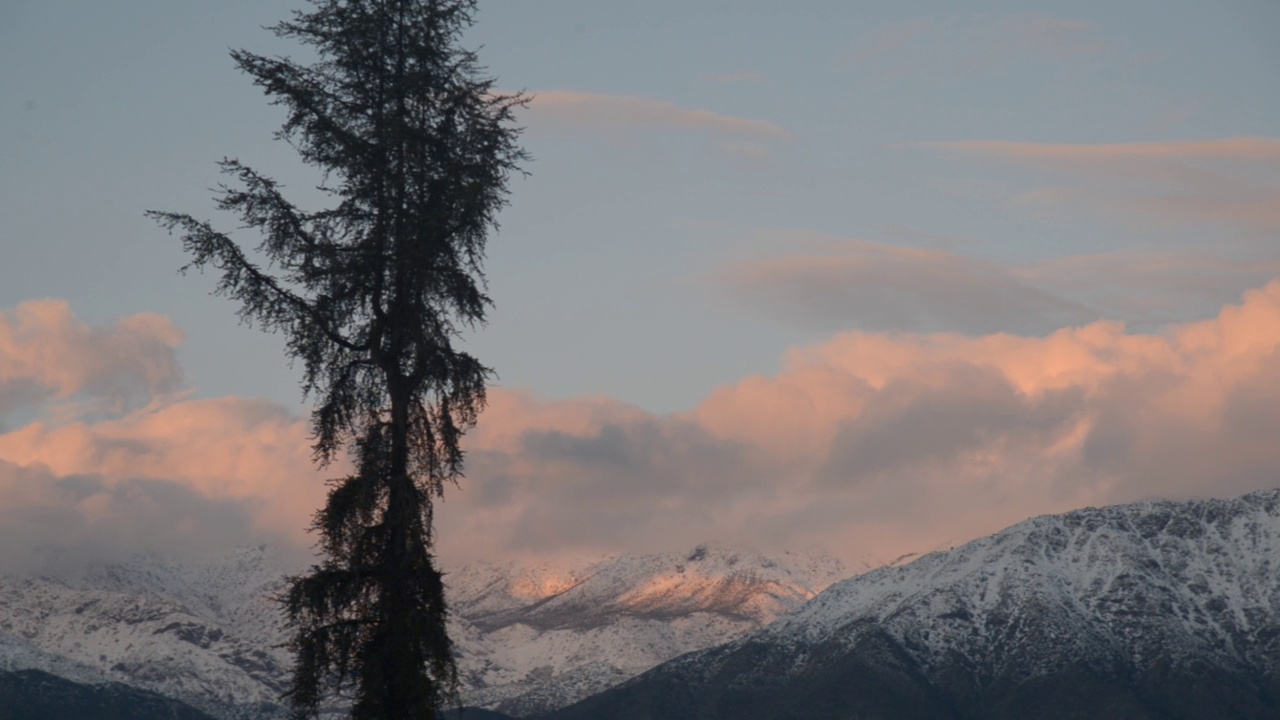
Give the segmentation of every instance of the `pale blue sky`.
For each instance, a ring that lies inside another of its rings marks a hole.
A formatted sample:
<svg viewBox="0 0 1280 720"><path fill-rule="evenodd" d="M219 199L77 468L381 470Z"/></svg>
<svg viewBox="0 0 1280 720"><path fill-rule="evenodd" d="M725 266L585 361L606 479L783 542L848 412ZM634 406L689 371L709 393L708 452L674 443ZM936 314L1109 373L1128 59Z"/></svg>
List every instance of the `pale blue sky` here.
<svg viewBox="0 0 1280 720"><path fill-rule="evenodd" d="M1276 163L1253 163L1250 150L1198 152L1178 143L1280 135L1280 4L1272 0L1076 2L657 1L639 3L496 0L482 3L470 40L505 88L542 93L526 117L531 177L512 179L512 204L489 248L493 320L469 345L507 384L554 398L606 394L659 413L690 408L716 386L775 370L786 349L849 329L1041 333L1104 315L1142 325L1213 316L1220 304L1280 273L1280 227L1264 207L1280 187ZM295 379L282 358L280 339L237 327L231 303L206 296L214 278L175 275L184 258L176 241L141 216L145 209L177 210L215 219L209 194L221 156L237 157L305 192L309 182L284 145L270 141L281 115L230 63L229 47L268 53L295 51L261 29L302 4L280 0L147 1L0 0L0 309L40 297L67 298L78 316L94 322L147 310L170 315L189 335L181 358L201 395L261 395L296 405ZM1122 154L1121 161L1056 160L1013 148L937 144L978 140L1081 145L1176 143L1171 151Z"/></svg>

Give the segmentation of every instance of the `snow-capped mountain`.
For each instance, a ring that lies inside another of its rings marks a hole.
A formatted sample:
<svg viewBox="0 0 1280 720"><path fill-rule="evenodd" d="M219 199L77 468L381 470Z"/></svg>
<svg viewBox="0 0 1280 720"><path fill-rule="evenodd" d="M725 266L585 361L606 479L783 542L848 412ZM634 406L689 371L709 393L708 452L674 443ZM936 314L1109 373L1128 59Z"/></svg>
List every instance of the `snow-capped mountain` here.
<svg viewBox="0 0 1280 720"><path fill-rule="evenodd" d="M668 659L748 634L791 612L846 573L842 564L827 555L784 553L770 556L701 545L690 553L620 557L574 566L470 566L448 577L456 624L453 631L467 704L527 717L561 707L611 686Z"/></svg>
<svg viewBox="0 0 1280 720"><path fill-rule="evenodd" d="M1280 491L1265 491L1234 499L1182 503L1148 502L1036 518L951 551L930 554L904 566L882 568L836 584L795 613L746 638L669 662L627 683L549 716L558 720L606 719L829 718L1280 718Z"/></svg>
<svg viewBox="0 0 1280 720"><path fill-rule="evenodd" d="M528 715L561 707L680 654L716 645L756 630L796 607L845 574L839 562L821 555L783 554L769 556L702 546L689 553L612 558L562 565L475 564L453 569L446 577L452 612L451 635L456 642L464 703ZM290 664L278 608L270 598L281 589L284 570L265 547L244 548L217 562L184 566L141 556L123 564L90 568L73 576L0 577L0 670L39 669L81 683L119 682L174 697L223 719L275 716Z"/></svg>
<svg viewBox="0 0 1280 720"><path fill-rule="evenodd" d="M38 669L81 683L119 682L178 699L223 718L257 718L274 712L289 666L288 652L280 648L279 611L270 598L281 586L282 576L265 547L239 549L218 562L184 566L140 556L124 564L92 567L70 575L0 578L0 670Z"/></svg>

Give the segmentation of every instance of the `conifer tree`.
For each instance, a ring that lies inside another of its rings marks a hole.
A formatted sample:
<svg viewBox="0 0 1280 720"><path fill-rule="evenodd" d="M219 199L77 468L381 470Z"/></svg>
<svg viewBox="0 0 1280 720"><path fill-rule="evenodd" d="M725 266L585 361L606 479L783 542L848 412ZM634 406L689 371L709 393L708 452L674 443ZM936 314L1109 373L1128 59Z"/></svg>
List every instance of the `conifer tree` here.
<svg viewBox="0 0 1280 720"><path fill-rule="evenodd" d="M446 626L442 576L433 559L432 504L462 472L461 438L484 405L488 368L456 346L462 331L484 322L489 305L482 267L486 241L506 200L508 179L526 159L512 117L524 96L498 93L473 52L460 47L461 34L472 22L476 0L311 0L308 8L270 29L277 35L311 47L317 60L309 64L233 50L233 60L288 116L277 137L290 143L304 162L322 171L329 207L306 211L286 200L280 184L235 158L220 162L230 181L222 185L215 204L259 235L255 253L209 223L181 213L149 212L163 225L180 233L192 267L220 272L216 292L239 302L241 319L286 336L288 354L303 363L303 391L316 403L311 417L315 460L323 466L345 454L353 467L350 476L331 481L327 503L314 517L321 560L302 576L291 578L282 602L293 631L294 672L287 696L297 718L313 717L335 692L350 698L353 719L395 720L430 718L456 694L456 670Z"/></svg>

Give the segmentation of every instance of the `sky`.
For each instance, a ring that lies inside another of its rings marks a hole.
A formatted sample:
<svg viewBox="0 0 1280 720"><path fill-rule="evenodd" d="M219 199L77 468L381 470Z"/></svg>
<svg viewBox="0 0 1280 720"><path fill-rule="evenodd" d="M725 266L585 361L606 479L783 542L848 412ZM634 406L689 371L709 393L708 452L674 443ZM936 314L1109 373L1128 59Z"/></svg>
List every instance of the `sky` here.
<svg viewBox="0 0 1280 720"><path fill-rule="evenodd" d="M466 338L466 348L497 371L489 406L468 438L467 476L436 513L444 560L667 550L709 541L771 549L822 548L847 559L877 562L960 543L1037 514L1141 499L1227 496L1280 485L1280 91L1280 5L1271 0L1076 2L858 2L483 0L467 39L503 89L529 92L521 141L532 156L488 245L491 321ZM313 173L272 137L283 116L232 64L227 50L299 53L263 29L305 5L299 1L2 0L0 21L0 566L151 551L207 554L255 538L304 551L313 539L304 530L337 469L311 468L303 401L280 338L239 324L230 301L209 295L216 277L176 272L186 262L178 241L142 215L148 209L188 212L232 231L211 200L219 159L234 156L281 181L299 204L322 202Z"/></svg>

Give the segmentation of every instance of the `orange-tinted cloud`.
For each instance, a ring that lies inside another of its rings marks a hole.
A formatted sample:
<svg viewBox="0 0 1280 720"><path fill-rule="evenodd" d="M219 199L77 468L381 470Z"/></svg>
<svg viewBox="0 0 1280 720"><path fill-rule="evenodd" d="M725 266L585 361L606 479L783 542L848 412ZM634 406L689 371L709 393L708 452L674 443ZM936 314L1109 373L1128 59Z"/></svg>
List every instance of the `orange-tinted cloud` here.
<svg viewBox="0 0 1280 720"><path fill-rule="evenodd" d="M576 551L678 545L707 538L760 545L821 544L854 558L864 553L880 559L964 540L1039 513L1146 498L1230 495L1280 483L1280 453L1272 441L1280 432L1280 282L1274 282L1207 321L1184 324L1158 334L1130 332L1121 323L1097 322L1043 336L851 333L789 353L783 371L720 388L687 415L651 416L632 409L575 429L551 429L534 415L557 403L517 400L492 409L483 420L507 427L501 448L477 441L468 479L440 513L442 543L461 537L473 553Z"/></svg>
<svg viewBox="0 0 1280 720"><path fill-rule="evenodd" d="M14 407L51 397L66 401L78 396L104 402L117 409L178 389L182 374L174 353L184 334L165 316L147 313L130 316L103 326L91 326L76 318L64 300L38 300L23 303L13 310L0 312L0 420Z"/></svg>
<svg viewBox="0 0 1280 720"><path fill-rule="evenodd" d="M555 401L497 388L478 428L468 438L467 476L436 511L443 558L652 550L716 541L770 548L821 545L848 558L887 559L972 538L1038 513L1153 497L1227 496L1280 483L1280 281L1273 282L1209 319L1146 334L1103 320L1041 336L845 332L823 343L791 350L775 375L749 377L719 388L688 413L658 416L605 397ZM25 541L57 545L57 538L15 518L44 517L76 527L67 542L123 548L143 541L122 524L155 526L149 542L244 535L287 536L296 548L308 543L301 530L323 497L323 476L310 467L305 422L268 402L226 398L160 403L107 420L35 423L0 436L0 524L21 528L0 538L12 554Z"/></svg>

